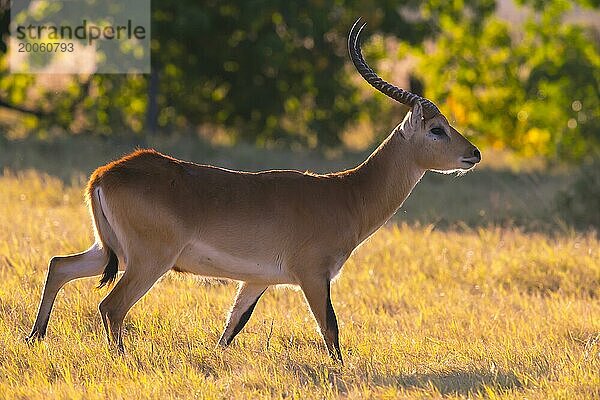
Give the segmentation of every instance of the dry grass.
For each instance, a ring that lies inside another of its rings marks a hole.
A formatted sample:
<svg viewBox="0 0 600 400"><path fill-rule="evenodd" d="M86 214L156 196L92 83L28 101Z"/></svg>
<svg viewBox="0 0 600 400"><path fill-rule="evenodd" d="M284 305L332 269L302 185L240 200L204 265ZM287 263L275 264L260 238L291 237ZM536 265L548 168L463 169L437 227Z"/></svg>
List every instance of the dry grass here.
<svg viewBox="0 0 600 400"><path fill-rule="evenodd" d="M300 293L285 289L270 289L261 300L247 327L226 352L214 349L235 289L233 284L208 284L188 276L169 274L133 308L126 320L126 356L118 357L108 352L96 306L107 291L94 289L97 279L72 282L59 294L46 340L29 347L23 340L34 319L48 259L53 255L82 250L91 243L91 233L80 187L68 187L55 178L33 173L0 176L0 396L9 399L62 398L66 399L167 398L411 398L468 397L548 399L600 398L600 244L595 234L570 232L558 234L525 233L515 228L487 228L440 232L429 226L393 225L378 232L352 256L333 288L333 299L341 326L341 341L346 364L342 367L329 360Z"/></svg>

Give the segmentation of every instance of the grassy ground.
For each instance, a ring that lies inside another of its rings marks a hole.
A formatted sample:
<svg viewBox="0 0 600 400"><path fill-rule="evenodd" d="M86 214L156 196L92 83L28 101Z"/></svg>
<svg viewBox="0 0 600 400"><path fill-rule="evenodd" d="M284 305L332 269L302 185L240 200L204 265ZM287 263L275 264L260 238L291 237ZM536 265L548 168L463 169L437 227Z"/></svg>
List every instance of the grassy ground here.
<svg viewBox="0 0 600 400"><path fill-rule="evenodd" d="M250 322L227 351L214 350L235 290L234 284L207 283L186 275L169 274L134 307L126 320L125 357L115 357L107 351L97 307L106 290L96 290L97 279L72 282L59 294L46 341L28 347L23 340L33 322L49 257L85 249L92 241L87 212L82 204L82 185L68 171L86 172L103 159L122 151L107 144L72 154L61 149L48 153L52 160L44 159L38 151L5 153L5 165L17 169L36 166L39 171L4 173L0 180L0 398L63 398L67 399L164 398L411 398L468 397L548 399L599 398L600 390L600 244L595 232L581 233L561 226L550 212L549 196L564 184L564 178L531 173L522 175L486 170L460 177L426 176L398 218L410 222L392 224L378 232L353 255L333 288L333 301L338 314L345 367L330 362L300 293L287 289L270 289L260 301ZM265 152L265 162L324 170L353 163L355 159L321 161L314 167L308 157L278 156ZM226 157L206 151L202 157L186 157L199 161ZM240 159L240 167L260 169L262 163Z"/></svg>

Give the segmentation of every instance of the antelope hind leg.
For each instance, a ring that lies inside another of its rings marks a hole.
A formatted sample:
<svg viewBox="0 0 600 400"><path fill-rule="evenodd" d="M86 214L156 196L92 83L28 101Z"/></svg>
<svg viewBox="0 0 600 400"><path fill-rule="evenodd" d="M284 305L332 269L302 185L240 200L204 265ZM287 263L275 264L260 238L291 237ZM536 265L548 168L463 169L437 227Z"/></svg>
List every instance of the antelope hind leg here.
<svg viewBox="0 0 600 400"><path fill-rule="evenodd" d="M218 346L225 348L231 343L234 338L243 328L249 319L259 299L269 286L267 285L242 282L239 287L234 304L229 315L227 323L225 328L218 343Z"/></svg>
<svg viewBox="0 0 600 400"><path fill-rule="evenodd" d="M84 252L66 256L55 256L50 260L46 279L36 319L27 340L30 341L37 339L41 339L45 336L52 308L58 291L68 282L75 279L100 275L103 271L109 259L108 253L96 243Z"/></svg>
<svg viewBox="0 0 600 400"><path fill-rule="evenodd" d="M150 254L143 258L135 257L130 258L124 274L111 291L100 303L99 308L109 345L116 345L117 349L120 353L124 352L122 329L123 321L126 315L133 305L146 294L157 281L162 276L171 268L174 262L174 257L163 257L164 262L158 257L149 262Z"/></svg>

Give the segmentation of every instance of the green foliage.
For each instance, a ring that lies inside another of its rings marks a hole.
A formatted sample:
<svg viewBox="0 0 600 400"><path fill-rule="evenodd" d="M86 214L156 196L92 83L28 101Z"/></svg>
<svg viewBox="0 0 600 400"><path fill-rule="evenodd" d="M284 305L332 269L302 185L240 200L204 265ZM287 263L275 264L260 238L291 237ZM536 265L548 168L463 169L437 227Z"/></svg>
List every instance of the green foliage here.
<svg viewBox="0 0 600 400"><path fill-rule="evenodd" d="M552 0L550 3L546 0L515 0L515 3L521 5L527 5L532 6L536 10L543 10L547 7L549 3L563 7L569 7L575 4L585 7L596 7L596 8L600 6L600 0Z"/></svg>
<svg viewBox="0 0 600 400"><path fill-rule="evenodd" d="M159 103L162 110L158 120L161 125L169 124L182 115L192 124L214 123L235 129L242 138L263 142L293 135L301 135L300 141L307 142L311 134L317 134L320 142L327 144L336 144L336 132L356 113L358 104L352 101L353 92L343 72L344 59L335 53L342 35L339 28L348 24L348 18L342 18L341 6L328 2L318 2L310 6L270 1L227 2L207 2L201 7L190 1L163 2L154 12L153 22L155 66L160 72L160 92Z"/></svg>
<svg viewBox="0 0 600 400"><path fill-rule="evenodd" d="M442 19L443 32L438 38L436 49L431 53L421 53L418 74L425 81L426 95L438 101L458 126L473 134L477 133L480 142L497 147L508 147L529 156L538 155L555 158L581 158L592 148L600 147L600 46L583 27L563 23L565 13L569 8L568 2L548 2L539 15L529 18L522 30L512 29L508 23L490 16L480 27L457 23L449 18Z"/></svg>
<svg viewBox="0 0 600 400"><path fill-rule="evenodd" d="M440 105L458 127L477 137L481 144L514 149L526 155L573 159L582 158L591 147L600 147L600 47L598 37L580 26L564 23L565 13L572 9L571 1L520 1L536 11L523 27L514 27L494 17L495 0L408 1L399 7L397 1L358 1L352 0L293 2L279 0L175 1L153 2L152 15L152 75L125 75L63 76L60 90L39 76L8 74L7 58L0 55L0 105L26 112L18 121L22 132L48 133L57 127L73 133L92 132L105 135L149 131L191 131L200 126L219 126L235 137L254 143L295 142L307 147L339 145L343 132L354 123L367 120L385 133L399 119L398 108L381 95L363 95L366 85L356 78L347 58L346 34L355 17L362 15L369 24L368 32L374 40L365 39L366 56L373 65L386 56L386 37L394 36L411 46L402 46L402 57L416 55L421 61L413 73L424 82L425 94ZM597 6L597 1L579 0L580 6ZM5 121L5 130L14 129L14 122ZM6 24L0 24L1 33L6 41ZM421 45L428 38L436 45ZM0 17L7 23L7 10Z"/></svg>
<svg viewBox="0 0 600 400"><path fill-rule="evenodd" d="M174 110L171 116L159 116L159 123L166 124L178 115L185 115L188 121L195 124L212 123L234 128L241 138L263 142L285 139L313 146L318 143L327 146L338 145L346 123L355 121L364 106L348 73L346 38L349 27L358 15L365 16L372 30L380 29L417 42L434 33L426 27L436 25L440 15L460 13L457 4L442 2L423 5L413 0L406 6L428 16L409 22L399 10L396 2L316 1L305 3L265 0L243 2L231 1L207 2L201 7L190 1L164 2L154 13L152 30L157 38L154 44L156 66L161 72L160 108ZM489 11L490 0L468 1L477 16Z"/></svg>
<svg viewBox="0 0 600 400"><path fill-rule="evenodd" d="M481 0L422 3L411 0L401 10L395 1L382 2L341 0L333 2L312 1L305 3L272 0L199 2L188 0L154 3L152 11L152 57L157 87L153 92L149 86L150 76L111 76L73 77L63 92L50 90L37 96L27 96L32 91L45 92L34 77L8 75L5 56L0 71L0 98L11 99L8 103L28 110L43 111L32 118L31 128L43 133L55 126L77 132L92 131L96 133L109 134L125 130L139 132L147 125L156 125L163 130L187 128L208 124L224 127L244 139L261 143L282 140L298 142L311 147L317 145L336 146L346 125L357 120L361 114L376 109L381 97L364 102L351 79L346 50L346 33L356 17L361 14L369 22L370 32L379 30L399 36L413 44L436 34L441 16L450 15L459 19L465 6L475 16L483 17L493 9L493 0ZM151 103L156 105L157 115L150 118L145 114ZM77 86L85 91L84 95L77 91ZM7 19L7 11L1 17Z"/></svg>

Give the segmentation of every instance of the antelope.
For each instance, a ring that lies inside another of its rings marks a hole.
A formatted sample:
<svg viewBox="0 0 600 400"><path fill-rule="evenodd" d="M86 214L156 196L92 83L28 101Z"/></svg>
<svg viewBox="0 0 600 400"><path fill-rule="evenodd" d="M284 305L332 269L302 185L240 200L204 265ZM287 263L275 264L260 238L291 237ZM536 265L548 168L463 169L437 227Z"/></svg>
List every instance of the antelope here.
<svg viewBox="0 0 600 400"><path fill-rule="evenodd" d="M337 321L330 295L331 283L354 250L385 223L400 207L427 170L442 172L470 170L481 160L480 151L452 127L432 101L383 81L363 59L359 37L366 24L359 18L352 27L348 39L349 56L360 75L374 88L410 108L404 119L369 157L357 167L339 172L320 174L290 170L272 170L257 172L245 172L182 161L151 150L139 150L97 169L92 175L86 188L86 198L92 218L95 242L88 250L77 254L53 257L50 261L37 316L28 340L40 339L45 336L52 307L57 293L66 283L75 279L101 275L99 287L113 284L119 271L125 271L100 304L99 308L109 346L123 352L123 321L130 308L168 271L186 272L208 277L229 279L238 282L238 290L218 345L226 348L247 323L258 301L269 286L282 284L299 286L316 321L329 354L335 360L342 362Z"/></svg>

